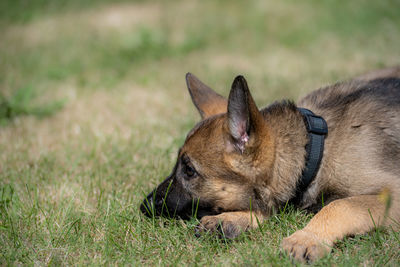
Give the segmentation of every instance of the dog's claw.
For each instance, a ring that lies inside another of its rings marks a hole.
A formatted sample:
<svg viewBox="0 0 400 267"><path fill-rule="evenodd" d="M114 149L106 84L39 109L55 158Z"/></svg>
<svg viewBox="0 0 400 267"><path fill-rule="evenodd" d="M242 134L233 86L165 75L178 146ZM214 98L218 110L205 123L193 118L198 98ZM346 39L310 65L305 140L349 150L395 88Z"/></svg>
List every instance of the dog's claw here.
<svg viewBox="0 0 400 267"><path fill-rule="evenodd" d="M302 230L299 230L287 238L283 239L282 244L282 248L287 251L290 256L296 260L302 262L308 262L313 261L322 257L331 251L331 244L323 241L319 239L316 235L310 232Z"/></svg>

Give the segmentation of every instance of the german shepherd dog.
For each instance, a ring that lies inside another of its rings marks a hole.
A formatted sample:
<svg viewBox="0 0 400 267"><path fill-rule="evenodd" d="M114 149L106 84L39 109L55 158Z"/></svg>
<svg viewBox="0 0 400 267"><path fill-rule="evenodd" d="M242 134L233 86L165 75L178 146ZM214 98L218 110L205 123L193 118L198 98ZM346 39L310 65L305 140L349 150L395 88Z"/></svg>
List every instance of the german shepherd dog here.
<svg viewBox="0 0 400 267"><path fill-rule="evenodd" d="M178 216L185 219L195 215L201 220L197 230L200 234L206 231L221 233L228 238L234 238L244 231L258 227L260 223L289 202L300 208L316 213L306 227L283 239L282 248L290 255L299 261L313 261L330 252L335 241L349 235L366 233L378 226L391 226L398 229L400 220L400 66L376 71L314 91L298 102L284 101L276 102L261 110L258 109L250 93L245 79L241 76L236 77L232 85L228 99L219 95L190 73L185 76L190 95L202 118L188 134L183 145L179 150L177 161L171 174L154 190L148 195L141 205L141 211L149 216ZM318 166L311 182L305 188L301 186L301 178L306 168L310 136L300 106L325 119L328 128Z"/></svg>

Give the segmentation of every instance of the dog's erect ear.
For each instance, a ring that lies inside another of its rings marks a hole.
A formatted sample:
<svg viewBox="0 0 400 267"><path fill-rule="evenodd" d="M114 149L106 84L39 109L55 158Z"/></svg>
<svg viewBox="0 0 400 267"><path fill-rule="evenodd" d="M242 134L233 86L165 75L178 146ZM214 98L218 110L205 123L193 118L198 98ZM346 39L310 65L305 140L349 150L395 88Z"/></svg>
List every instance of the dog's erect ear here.
<svg viewBox="0 0 400 267"><path fill-rule="evenodd" d="M197 77L190 73L186 73L186 80L187 86L193 102L196 107L201 115L202 119L218 114L222 113L226 113L227 109L227 99L218 94L206 85L200 81Z"/></svg>
<svg viewBox="0 0 400 267"><path fill-rule="evenodd" d="M262 115L258 109L252 97L248 88L247 82L243 76L237 76L233 82L228 101L228 125L230 133L235 143L233 144L241 151L239 152L244 153L245 145L254 134L256 134L257 127L262 121Z"/></svg>

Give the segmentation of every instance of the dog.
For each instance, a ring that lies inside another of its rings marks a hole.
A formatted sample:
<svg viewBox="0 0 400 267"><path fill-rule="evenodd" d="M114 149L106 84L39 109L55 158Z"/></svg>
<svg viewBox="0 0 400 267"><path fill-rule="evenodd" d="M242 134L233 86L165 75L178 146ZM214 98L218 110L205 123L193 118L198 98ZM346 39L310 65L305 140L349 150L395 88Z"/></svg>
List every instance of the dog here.
<svg viewBox="0 0 400 267"><path fill-rule="evenodd" d="M314 216L304 228L283 239L281 246L293 258L300 261L313 261L329 253L336 241L350 235L366 233L376 227L385 226L399 227L400 215L400 66L376 71L314 91L296 103L289 101L279 101L259 110L254 101L244 77L239 76L234 79L228 99L218 94L189 72L186 76L187 86L193 102L201 116L201 121L189 132L183 145L179 150L176 164L171 174L154 190L146 197L140 207L141 211L149 216L177 216L183 219L194 217L199 218L198 234L208 231L222 234L227 238L234 238L244 231L255 228L275 212L291 202L295 207L313 212Z"/></svg>

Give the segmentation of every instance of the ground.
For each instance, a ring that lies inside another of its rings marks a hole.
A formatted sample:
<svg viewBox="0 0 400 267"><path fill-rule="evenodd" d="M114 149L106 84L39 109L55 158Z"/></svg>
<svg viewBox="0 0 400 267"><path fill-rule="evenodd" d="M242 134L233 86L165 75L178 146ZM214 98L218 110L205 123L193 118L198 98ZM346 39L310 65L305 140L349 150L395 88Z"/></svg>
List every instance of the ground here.
<svg viewBox="0 0 400 267"><path fill-rule="evenodd" d="M80 1L6 0L0 4L0 157L0 265L61 265L121 265L176 265L197 264L211 265L288 265L292 261L280 251L280 240L306 224L311 216L289 207L261 225L261 229L252 231L231 242L225 242L213 236L196 238L194 234L195 220L189 221L145 218L138 210L139 203L172 169L177 151L187 133L199 118L187 92L184 77L189 70L223 95L227 95L234 77L239 74L244 75L259 106L264 106L278 99L297 99L316 88L377 68L400 64L400 2L396 0L386 1L359 0L353 1L210 1L116 1L94 0L84 4ZM338 243L330 255L316 262L317 266L398 265L400 260L400 234L388 229L348 238Z"/></svg>

